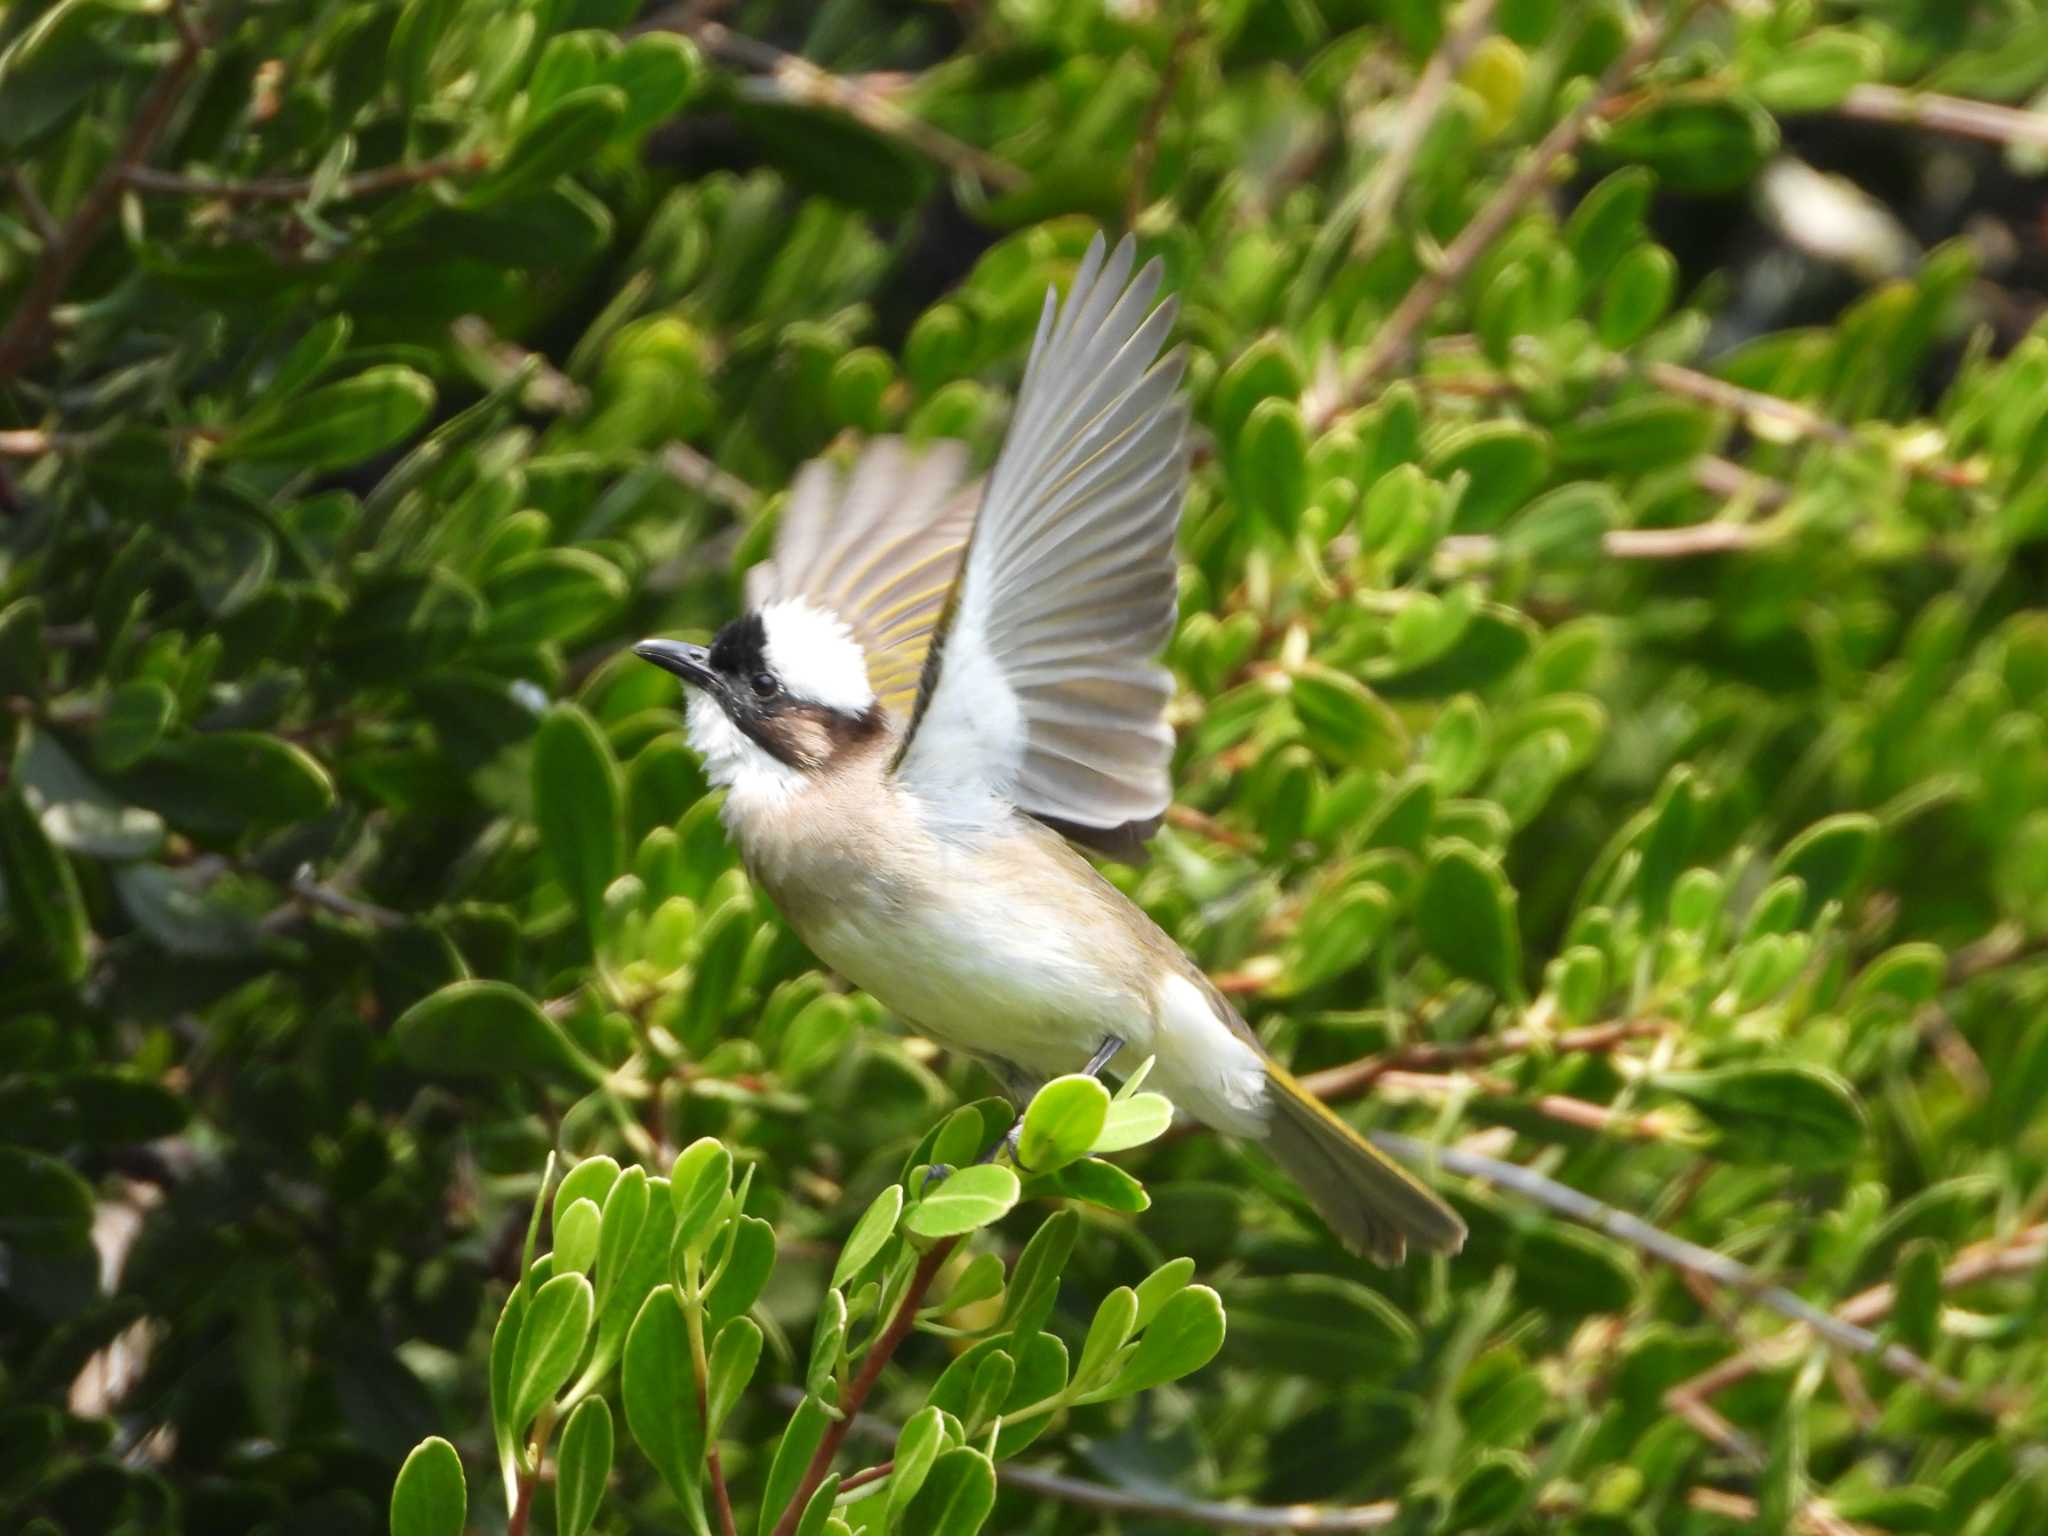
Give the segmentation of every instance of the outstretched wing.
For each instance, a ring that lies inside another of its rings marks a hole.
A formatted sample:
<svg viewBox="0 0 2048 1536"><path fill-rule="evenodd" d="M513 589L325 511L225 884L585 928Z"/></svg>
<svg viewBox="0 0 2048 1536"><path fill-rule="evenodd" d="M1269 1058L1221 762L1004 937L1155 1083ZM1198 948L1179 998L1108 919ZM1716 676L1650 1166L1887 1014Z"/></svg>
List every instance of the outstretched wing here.
<svg viewBox="0 0 2048 1536"><path fill-rule="evenodd" d="M936 805L972 807L998 795L1080 842L1129 858L1155 829L1170 800L1170 675L1156 660L1176 614L1175 534L1187 480L1187 407L1179 395L1182 355L1158 356L1175 314L1172 301L1151 308L1161 280L1156 260L1132 279L1133 245L1128 238L1105 260L1099 235L1083 258L1064 306L1049 292L1008 434L987 485L957 589L924 666L910 732L896 762L901 781Z"/></svg>
<svg viewBox="0 0 2048 1536"><path fill-rule="evenodd" d="M755 609L786 598L802 598L842 619L866 654L869 677L879 702L907 721L932 633L951 591L974 518L976 488L963 485L967 455L958 443L941 443L921 450L895 438L870 442L848 472L823 459L806 463L794 479L778 528L774 556L749 570L748 603Z"/></svg>

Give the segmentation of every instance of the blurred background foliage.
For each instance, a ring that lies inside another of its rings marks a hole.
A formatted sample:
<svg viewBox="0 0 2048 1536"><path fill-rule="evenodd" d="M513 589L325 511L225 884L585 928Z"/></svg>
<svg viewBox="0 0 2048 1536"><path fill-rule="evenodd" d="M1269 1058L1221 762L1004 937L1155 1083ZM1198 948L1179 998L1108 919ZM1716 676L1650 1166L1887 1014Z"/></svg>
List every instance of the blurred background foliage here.
<svg viewBox="0 0 2048 1536"><path fill-rule="evenodd" d="M0 18L0 1520L6 1532L377 1532L401 1458L441 1432L470 1464L472 1527L499 1530L485 1365L548 1154L662 1168L701 1135L725 1141L783 1255L757 1308L769 1355L724 1429L725 1468L751 1520L838 1247L937 1119L989 1087L819 972L738 870L680 733L673 683L620 653L643 633L704 634L730 614L796 465L879 431L996 445L1039 305L1099 227L1134 229L1180 296L1201 440L1185 526L1176 809L1147 867L1112 874L1208 966L1278 1053L1369 1123L1441 1151L1474 1237L1462 1258L1382 1274L1346 1257L1258 1159L1203 1134L1125 1154L1151 1208L1083 1214L1049 1328L1072 1344L1111 1292L1186 1254L1229 1314L1222 1357L1175 1387L1062 1412L989 1517L1006 1533L1199 1530L1237 1500L1268 1530L2025 1533L2043 1528L2048 1365L2048 565L2048 7L2035 0L1729 0L1661 9L1609 0L747 0L646 10L634 0L15 0ZM868 1407L884 1419L925 1399L958 1342L914 1337ZM624 1471L600 1530L678 1530L680 1506L645 1467ZM1028 1199L993 1231L1013 1255L1058 1206Z"/></svg>

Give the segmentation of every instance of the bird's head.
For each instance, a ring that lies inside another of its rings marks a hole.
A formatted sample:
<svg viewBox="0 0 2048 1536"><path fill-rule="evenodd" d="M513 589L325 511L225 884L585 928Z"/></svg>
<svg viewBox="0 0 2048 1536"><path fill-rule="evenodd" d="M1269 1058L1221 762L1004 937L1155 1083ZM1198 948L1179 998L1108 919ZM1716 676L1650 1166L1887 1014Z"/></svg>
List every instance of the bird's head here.
<svg viewBox="0 0 2048 1536"><path fill-rule="evenodd" d="M806 777L824 771L849 750L872 743L887 727L869 679L865 654L844 623L833 614L796 598L770 604L725 624L708 647L676 641L648 640L635 646L635 654L678 676L692 690L688 710L689 737L714 783L739 790L794 789Z"/></svg>

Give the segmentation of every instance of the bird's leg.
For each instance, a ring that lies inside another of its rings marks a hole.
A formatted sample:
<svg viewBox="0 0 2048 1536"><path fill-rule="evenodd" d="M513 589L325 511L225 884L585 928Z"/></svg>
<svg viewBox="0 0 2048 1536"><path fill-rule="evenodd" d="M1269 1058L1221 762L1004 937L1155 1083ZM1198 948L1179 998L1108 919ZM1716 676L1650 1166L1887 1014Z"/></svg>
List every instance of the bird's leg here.
<svg viewBox="0 0 2048 1536"><path fill-rule="evenodd" d="M1105 1038L1083 1070L1083 1075L1091 1077L1099 1077L1101 1073L1122 1049L1124 1044L1121 1038L1112 1035Z"/></svg>

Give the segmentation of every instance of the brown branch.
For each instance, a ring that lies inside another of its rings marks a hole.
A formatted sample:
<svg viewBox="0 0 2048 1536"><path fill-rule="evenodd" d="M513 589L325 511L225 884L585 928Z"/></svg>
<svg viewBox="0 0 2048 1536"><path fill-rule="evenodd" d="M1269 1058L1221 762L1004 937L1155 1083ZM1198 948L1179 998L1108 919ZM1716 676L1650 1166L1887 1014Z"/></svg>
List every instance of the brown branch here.
<svg viewBox="0 0 2048 1536"><path fill-rule="evenodd" d="M1864 121L1921 127L1947 134L2001 144L2023 144L2048 149L2048 115L1936 93L1912 91L1884 84L1864 84L1854 87L1835 110L1842 115Z"/></svg>
<svg viewBox="0 0 2048 1536"><path fill-rule="evenodd" d="M57 238L48 244L0 339L0 385L14 378L44 351L52 314L76 270L118 207L128 174L144 162L168 126L204 54L205 39L181 11L174 11L182 37L178 50L153 81L139 103L134 119L107 167L85 195Z"/></svg>
<svg viewBox="0 0 2048 1536"><path fill-rule="evenodd" d="M1490 29L1498 0L1467 0L1419 75L1385 152L1360 190L1353 250L1356 259L1365 259L1377 248L1428 132L1466 59Z"/></svg>
<svg viewBox="0 0 2048 1536"><path fill-rule="evenodd" d="M1836 1349L1876 1360L1893 1373L1914 1381L1943 1402L2000 1411L1977 1402L1972 1387L1946 1374L1900 1344L1889 1343L1869 1329L1835 1316L1727 1255L1662 1231L1648 1222L1525 1167L1456 1147L1439 1147L1390 1132L1372 1132L1370 1140L1404 1158L1491 1183L1634 1246L1658 1260L1742 1296L1808 1328Z"/></svg>
<svg viewBox="0 0 2048 1536"><path fill-rule="evenodd" d="M1361 1506L1330 1508L1311 1505L1261 1506L1192 1499L1111 1488L1038 1468L1006 1462L996 1465L997 1480L1006 1487L1102 1512L1150 1517L1168 1522L1242 1532L1349 1532L1382 1530L1396 1523L1400 1504L1391 1500ZM900 1429L870 1414L847 1415L850 1431L873 1443L894 1445ZM842 1491L878 1481L893 1464L885 1463L852 1475L841 1487ZM800 1396L791 1389L786 1395L793 1399Z"/></svg>
<svg viewBox="0 0 2048 1536"><path fill-rule="evenodd" d="M761 88L785 101L840 111L876 132L902 142L949 169L973 175L1001 190L1014 190L1029 181L1023 170L918 118L872 88L844 78L770 44L738 34L715 20L679 18L679 23L667 23L659 15L642 24L642 29L680 24L707 51L762 72Z"/></svg>
<svg viewBox="0 0 2048 1536"><path fill-rule="evenodd" d="M752 486L723 470L697 450L679 442L671 442L660 451L660 464L678 482L744 516L751 516L759 507L760 495Z"/></svg>
<svg viewBox="0 0 2048 1536"><path fill-rule="evenodd" d="M1535 1051L1568 1054L1607 1052L1630 1040L1660 1036L1672 1027L1660 1018L1614 1021L1556 1035L1525 1029L1512 1029L1496 1035L1455 1043L1419 1042L1341 1066L1310 1073L1302 1079L1303 1084L1325 1102L1340 1102L1362 1096L1389 1072L1439 1071L1496 1061L1508 1056Z"/></svg>
<svg viewBox="0 0 2048 1536"><path fill-rule="evenodd" d="M276 177L224 180L188 176L136 165L123 171L123 180L137 190L153 194L184 196L236 202L300 202L314 191L314 177ZM458 157L385 167L344 178L336 186L332 201L346 201L416 186L439 179L475 175L489 169L492 160L480 150Z"/></svg>
<svg viewBox="0 0 2048 1536"><path fill-rule="evenodd" d="M774 1526L771 1536L792 1536L815 1491L823 1481L855 1415L859 1412L893 1355L910 1332L924 1298L944 1262L958 1244L958 1237L938 1241L920 1260L894 1316L869 1346L835 1419L827 1427L789 1503Z"/></svg>
<svg viewBox="0 0 2048 1536"><path fill-rule="evenodd" d="M1862 441L1852 429L1798 402L1739 386L1684 366L1666 362L1651 362L1644 367L1644 376L1656 387L1733 413L1765 417L1803 436L1841 447L1858 447ZM1953 488L1972 489L1983 484L1982 472L1936 460L1906 460L1901 465L1907 472Z"/></svg>
<svg viewBox="0 0 2048 1536"><path fill-rule="evenodd" d="M1144 195L1156 158L1159 138L1167 111L1183 71L1186 53L1199 33L1192 3L1189 14L1176 33L1157 86L1140 126L1131 158L1131 173L1125 201L1124 222L1126 229L1133 228L1144 205Z"/></svg>
<svg viewBox="0 0 2048 1536"><path fill-rule="evenodd" d="M1740 1493L1695 1486L1688 1491L1687 1502L1692 1509L1750 1525L1757 1519L1760 1509L1756 1499ZM1797 1528L1808 1536L1865 1536L1866 1528L1855 1525L1836 1514L1823 1501L1808 1499L1795 1514Z"/></svg>
<svg viewBox="0 0 2048 1536"><path fill-rule="evenodd" d="M43 246L47 248L62 238L61 228L40 196L22 165L14 164L7 167L6 176L16 199L22 206L29 225Z"/></svg>
<svg viewBox="0 0 2048 1536"><path fill-rule="evenodd" d="M1605 103L1656 54L1665 37L1699 2L1694 0L1678 8L1669 27L1645 25L1579 104L1558 121L1451 242L1434 266L1417 280L1383 323L1358 364L1321 400L1307 404L1311 432L1322 431L1336 416L1358 404L1386 371L1405 359L1434 307L1470 270L1531 199L1541 191L1559 161L1576 146Z"/></svg>

